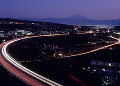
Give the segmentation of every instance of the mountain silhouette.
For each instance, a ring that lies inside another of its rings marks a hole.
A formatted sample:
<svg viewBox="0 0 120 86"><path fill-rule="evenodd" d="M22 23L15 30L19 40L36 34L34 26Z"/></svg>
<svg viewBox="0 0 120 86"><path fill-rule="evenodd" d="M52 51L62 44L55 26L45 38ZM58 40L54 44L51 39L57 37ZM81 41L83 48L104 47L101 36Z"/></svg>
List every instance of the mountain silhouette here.
<svg viewBox="0 0 120 86"><path fill-rule="evenodd" d="M72 16L67 18L20 18L18 19L25 20L37 21L50 22L64 24L78 25L120 25L120 19L112 20L95 20L89 19L85 17L80 15L81 14L76 14Z"/></svg>

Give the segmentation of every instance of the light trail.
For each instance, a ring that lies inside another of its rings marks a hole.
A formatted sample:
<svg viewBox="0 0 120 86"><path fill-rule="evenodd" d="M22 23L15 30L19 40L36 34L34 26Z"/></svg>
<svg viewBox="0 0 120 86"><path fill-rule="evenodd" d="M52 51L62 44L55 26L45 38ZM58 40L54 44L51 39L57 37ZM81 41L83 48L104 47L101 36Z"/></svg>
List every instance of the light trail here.
<svg viewBox="0 0 120 86"><path fill-rule="evenodd" d="M4 66L11 72L17 76L22 79L26 82L34 86L40 86L45 84L42 84L37 81L33 79L34 78L42 82L46 83L47 85L56 86L62 86L62 85L45 77L36 73L29 69L21 65L21 63L17 61L9 55L7 51L6 50L9 45L17 41L21 40L35 37L40 37L38 36L30 36L32 37L27 37L15 39L12 40L4 43L0 45L1 49L2 47L0 57L1 62L3 65ZM68 57L82 55L90 53L106 48L120 43L120 40L116 38L112 37L114 39L118 40L118 41L112 44L105 46L104 46L100 48L99 48L83 53L69 56L65 56ZM48 36L57 36L55 35L45 35ZM31 75L33 78L30 77ZM43 34L42 36L44 36ZM28 75L26 75L27 73ZM30 76L28 76L29 74Z"/></svg>
<svg viewBox="0 0 120 86"><path fill-rule="evenodd" d="M74 75L68 74L66 74L74 80L77 81L80 85L81 86L81 85L84 86L89 86L87 85L78 79L73 76Z"/></svg>
<svg viewBox="0 0 120 86"><path fill-rule="evenodd" d="M102 49L107 48L120 43L120 39L116 38L112 36L110 37L114 39L118 41L112 44L101 47L90 51L79 54L78 54L67 56L64 57L70 57L83 55L91 53Z"/></svg>
<svg viewBox="0 0 120 86"><path fill-rule="evenodd" d="M40 83L36 83L37 81L34 80L35 83L31 83L32 82L33 82L29 76L29 78L25 78L24 76L24 78L20 76L18 72L15 72L18 70L15 71L11 70L11 67L9 67L6 65L8 65L7 60L8 62L11 63L13 65L15 65L13 66L12 67L13 67L12 69L15 67L14 66L17 68L21 71L20 72L22 71L35 78L38 80L39 80L47 84L47 85L54 86L62 86L62 85L45 77L36 73L29 69L21 65L20 63L10 56L6 50L8 46L9 45L15 42L20 40L30 38L37 37L39 36L31 36L33 37L28 37L15 39L8 42L4 42L6 43L2 46L2 50L1 53L2 53L1 57L3 56L7 61L6 62L6 64L5 64L5 60L3 61L4 60L2 59L1 59L2 63L4 63L3 65L6 66L7 69L9 70L16 75L20 77L18 78L21 78L30 84L34 85L35 86L41 86L41 84ZM45 35L48 36L52 36L50 35ZM56 35L51 35L54 36ZM25 77L25 74L24 75Z"/></svg>

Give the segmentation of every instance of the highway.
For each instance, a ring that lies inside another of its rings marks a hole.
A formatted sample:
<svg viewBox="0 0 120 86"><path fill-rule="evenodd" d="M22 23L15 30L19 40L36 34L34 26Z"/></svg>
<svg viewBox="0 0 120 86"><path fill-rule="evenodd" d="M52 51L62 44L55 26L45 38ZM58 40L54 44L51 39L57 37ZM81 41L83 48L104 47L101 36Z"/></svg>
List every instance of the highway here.
<svg viewBox="0 0 120 86"><path fill-rule="evenodd" d="M43 85L47 86L45 85L56 86L62 86L62 85L47 78L38 74L27 68L23 66L17 61L8 54L6 50L7 46L15 42L23 39L31 38L33 37L26 37L28 38L24 37L26 38L20 38L9 41L4 43L0 45L1 49L0 60L3 66L9 71L15 75L19 78L26 82L27 83L34 86L45 86ZM36 37L38 36L33 36ZM38 80L35 80L36 79Z"/></svg>
<svg viewBox="0 0 120 86"><path fill-rule="evenodd" d="M1 51L0 56L0 60L2 64L5 68L16 76L21 79L25 82L31 85L36 86L44 86L48 85L53 86L62 86L62 84L60 84L43 76L39 74L38 74L31 70L25 67L20 63L10 56L7 51L7 47L11 44L17 41L29 38L37 37L39 36L34 36L30 37L27 37L14 39L7 42L3 43L0 45ZM73 55L69 56L65 56L68 57L82 55L90 53L106 48L120 43L120 42L119 38L118 41L112 44L98 48L84 53ZM54 35L45 35L48 36L56 36ZM113 37L112 37L114 39L118 39Z"/></svg>

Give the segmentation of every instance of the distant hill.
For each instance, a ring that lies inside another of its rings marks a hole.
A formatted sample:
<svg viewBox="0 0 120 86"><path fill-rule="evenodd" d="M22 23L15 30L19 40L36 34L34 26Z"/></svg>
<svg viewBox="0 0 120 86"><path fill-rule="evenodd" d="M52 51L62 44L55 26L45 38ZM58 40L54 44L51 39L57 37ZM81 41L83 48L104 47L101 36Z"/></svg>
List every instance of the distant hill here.
<svg viewBox="0 0 120 86"><path fill-rule="evenodd" d="M7 31L12 30L16 30L17 29L24 30L22 29L26 30L30 30L34 31L38 30L36 31L40 30L51 31L56 31L57 30L58 31L71 30L75 27L73 25L59 24L58 23L44 22L38 21L34 20L36 21L31 21L27 19L27 20L12 19L8 18L0 18L0 30L9 30Z"/></svg>
<svg viewBox="0 0 120 86"><path fill-rule="evenodd" d="M72 16L71 17L65 18L18 18L21 20L26 20L37 21L50 22L57 23L66 24L79 25L102 25L100 24L107 25L120 25L120 19L114 20L95 20L89 19L78 14Z"/></svg>

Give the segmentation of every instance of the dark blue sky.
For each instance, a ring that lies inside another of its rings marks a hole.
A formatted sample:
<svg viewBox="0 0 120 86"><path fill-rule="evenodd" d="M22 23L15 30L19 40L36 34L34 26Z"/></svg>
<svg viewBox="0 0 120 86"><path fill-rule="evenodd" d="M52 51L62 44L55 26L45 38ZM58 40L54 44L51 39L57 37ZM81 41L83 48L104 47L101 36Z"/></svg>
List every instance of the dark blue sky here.
<svg viewBox="0 0 120 86"><path fill-rule="evenodd" d="M29 17L36 18L53 17L62 18L69 17L75 14L80 14L88 18L93 19L116 19L120 18L120 0L0 0L0 17Z"/></svg>

